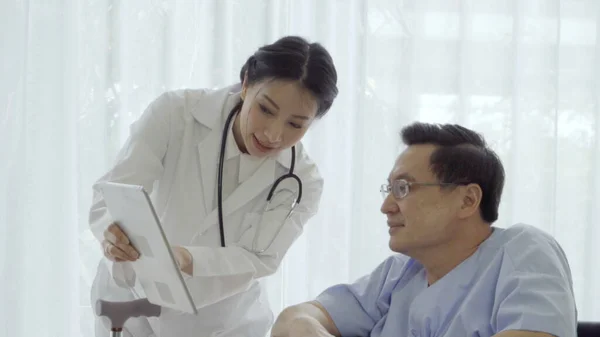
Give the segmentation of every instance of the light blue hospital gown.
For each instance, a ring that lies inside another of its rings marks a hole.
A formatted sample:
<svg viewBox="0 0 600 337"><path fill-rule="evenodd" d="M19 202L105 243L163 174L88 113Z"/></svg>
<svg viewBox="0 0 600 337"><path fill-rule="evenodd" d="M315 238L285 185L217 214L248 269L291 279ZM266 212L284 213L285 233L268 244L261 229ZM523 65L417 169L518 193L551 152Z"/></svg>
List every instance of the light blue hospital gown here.
<svg viewBox="0 0 600 337"><path fill-rule="evenodd" d="M370 274L349 285L336 285L323 292L317 299L327 310L343 336L400 337L418 336L423 337L459 337L492 336L504 330L528 330L548 333L560 337L576 337L577 317L570 271L564 252L553 238L532 226L516 225L507 229L497 228L475 253L438 281L428 288L424 269L418 262L403 255L395 255L387 259Z"/></svg>

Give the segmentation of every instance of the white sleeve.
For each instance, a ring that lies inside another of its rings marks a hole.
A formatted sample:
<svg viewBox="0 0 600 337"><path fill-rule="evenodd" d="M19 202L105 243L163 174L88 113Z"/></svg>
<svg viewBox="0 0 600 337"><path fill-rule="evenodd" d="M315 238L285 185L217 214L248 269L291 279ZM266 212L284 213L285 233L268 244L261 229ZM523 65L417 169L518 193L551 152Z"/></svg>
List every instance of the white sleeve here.
<svg viewBox="0 0 600 337"><path fill-rule="evenodd" d="M323 181L314 165L310 165L304 173L297 173L302 181L303 190L302 199L290 217L282 224L287 215L290 208L287 200L277 205L270 211L265 212L259 225L260 214L249 213L244 220L250 223L250 230L246 231L238 242L227 247L218 247L186 246L193 258L193 276L186 281L198 308L204 307L246 290L254 280L263 277L273 274L277 269L286 253L293 243L301 234L306 223L316 214L322 193ZM257 247L266 247L272 241L272 245L264 252L258 255L244 248L251 245L256 234ZM273 231L261 230L257 232L256 228L281 228L278 234Z"/></svg>
<svg viewBox="0 0 600 337"><path fill-rule="evenodd" d="M89 223L91 231L100 242L103 240L103 233L112 222L110 215L107 210L106 205L97 187L100 182L115 182L142 185L149 194L152 190L153 184L161 175L163 171L162 161L166 152L170 131L170 117L175 108L174 97L171 93L164 93L151 103L136 122L131 125L130 134L124 145L118 153L114 166L93 185L93 200L89 215ZM122 286L126 286L132 283L134 275L133 270L128 263L113 263L105 258L108 269L117 283Z"/></svg>

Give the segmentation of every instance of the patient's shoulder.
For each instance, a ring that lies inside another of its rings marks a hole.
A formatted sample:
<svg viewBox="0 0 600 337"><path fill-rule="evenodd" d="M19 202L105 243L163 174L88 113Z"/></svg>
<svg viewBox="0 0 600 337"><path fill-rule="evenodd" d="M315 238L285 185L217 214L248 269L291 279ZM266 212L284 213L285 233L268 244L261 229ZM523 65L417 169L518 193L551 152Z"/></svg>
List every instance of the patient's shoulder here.
<svg viewBox="0 0 600 337"><path fill-rule="evenodd" d="M502 230L501 239L505 248L513 247L521 249L525 246L530 246L539 249L555 248L560 246L554 237L547 232L537 227L527 224L519 223Z"/></svg>
<svg viewBox="0 0 600 337"><path fill-rule="evenodd" d="M503 254L511 260L515 269L530 269L532 263L538 263L540 267L544 265L564 268L568 270L568 262L565 253L557 240L547 232L537 227L520 223L507 228L503 230L502 236Z"/></svg>

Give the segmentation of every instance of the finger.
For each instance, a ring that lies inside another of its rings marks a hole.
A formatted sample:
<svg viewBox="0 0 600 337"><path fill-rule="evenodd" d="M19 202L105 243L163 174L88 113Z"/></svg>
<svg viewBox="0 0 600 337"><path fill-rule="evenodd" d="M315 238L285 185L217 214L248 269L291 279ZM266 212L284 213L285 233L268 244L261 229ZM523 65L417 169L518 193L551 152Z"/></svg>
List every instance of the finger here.
<svg viewBox="0 0 600 337"><path fill-rule="evenodd" d="M116 239L116 245L131 257L135 259L139 258L140 254L139 253L132 244L128 237L116 223L113 223L114 227L111 227L111 231L113 232Z"/></svg>
<svg viewBox="0 0 600 337"><path fill-rule="evenodd" d="M105 239L102 243L103 253L104 256L111 261L117 262L121 262L125 260L122 259L114 256L110 253L109 249L112 244L106 240Z"/></svg>
<svg viewBox="0 0 600 337"><path fill-rule="evenodd" d="M103 235L105 239L106 240L112 243L116 243L116 237L114 233L114 228L112 228L116 225L114 223L110 225L109 225L104 232Z"/></svg>
<svg viewBox="0 0 600 337"><path fill-rule="evenodd" d="M128 237L116 223L113 223L112 226L109 226L109 231L115 236L116 240L117 243L130 244L130 241Z"/></svg>
<svg viewBox="0 0 600 337"><path fill-rule="evenodd" d="M106 240L117 247L124 252L129 256L131 261L135 261L140 255L138 251L130 244L130 241L124 232L120 228L116 223L112 223L107 229L104 234Z"/></svg>
<svg viewBox="0 0 600 337"><path fill-rule="evenodd" d="M120 254L112 248L114 246L109 241L105 240L102 243L104 255L110 260L113 261L122 261L123 259L119 256Z"/></svg>
<svg viewBox="0 0 600 337"><path fill-rule="evenodd" d="M112 223L107 229L104 234L105 238L112 243L115 244L121 243L126 244L130 244L130 242L127 236L126 235L120 228L116 223Z"/></svg>
<svg viewBox="0 0 600 337"><path fill-rule="evenodd" d="M117 247L130 257L132 260L133 261L139 258L139 254L137 250L131 245L119 243L118 242L115 246Z"/></svg>
<svg viewBox="0 0 600 337"><path fill-rule="evenodd" d="M115 258L116 258L127 261L133 261L134 259L127 254L124 250L117 246L111 244L108 249L108 253Z"/></svg>
<svg viewBox="0 0 600 337"><path fill-rule="evenodd" d="M105 250L105 256L106 256L111 260L119 262L124 261L134 261L137 259L130 256L126 253L126 249L124 249L113 244L107 241L106 240L104 245L105 247L104 252Z"/></svg>
<svg viewBox="0 0 600 337"><path fill-rule="evenodd" d="M125 254L128 258L128 260L133 261L137 260L138 257L139 259L139 254L135 248L131 245L119 243L115 244L112 244Z"/></svg>

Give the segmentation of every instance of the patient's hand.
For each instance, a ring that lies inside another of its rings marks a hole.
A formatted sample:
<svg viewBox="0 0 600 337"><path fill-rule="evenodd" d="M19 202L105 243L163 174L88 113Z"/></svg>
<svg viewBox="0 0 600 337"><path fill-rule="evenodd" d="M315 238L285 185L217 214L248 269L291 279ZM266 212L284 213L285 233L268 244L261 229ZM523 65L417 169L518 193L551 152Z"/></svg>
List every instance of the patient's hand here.
<svg viewBox="0 0 600 337"><path fill-rule="evenodd" d="M337 328L326 310L316 301L297 304L287 308L281 312L271 330L271 337L330 337L341 336Z"/></svg>
<svg viewBox="0 0 600 337"><path fill-rule="evenodd" d="M274 337L335 337L329 333L314 317L303 317L297 318L289 322L289 324L286 329L281 329L287 331L281 333L271 335Z"/></svg>

